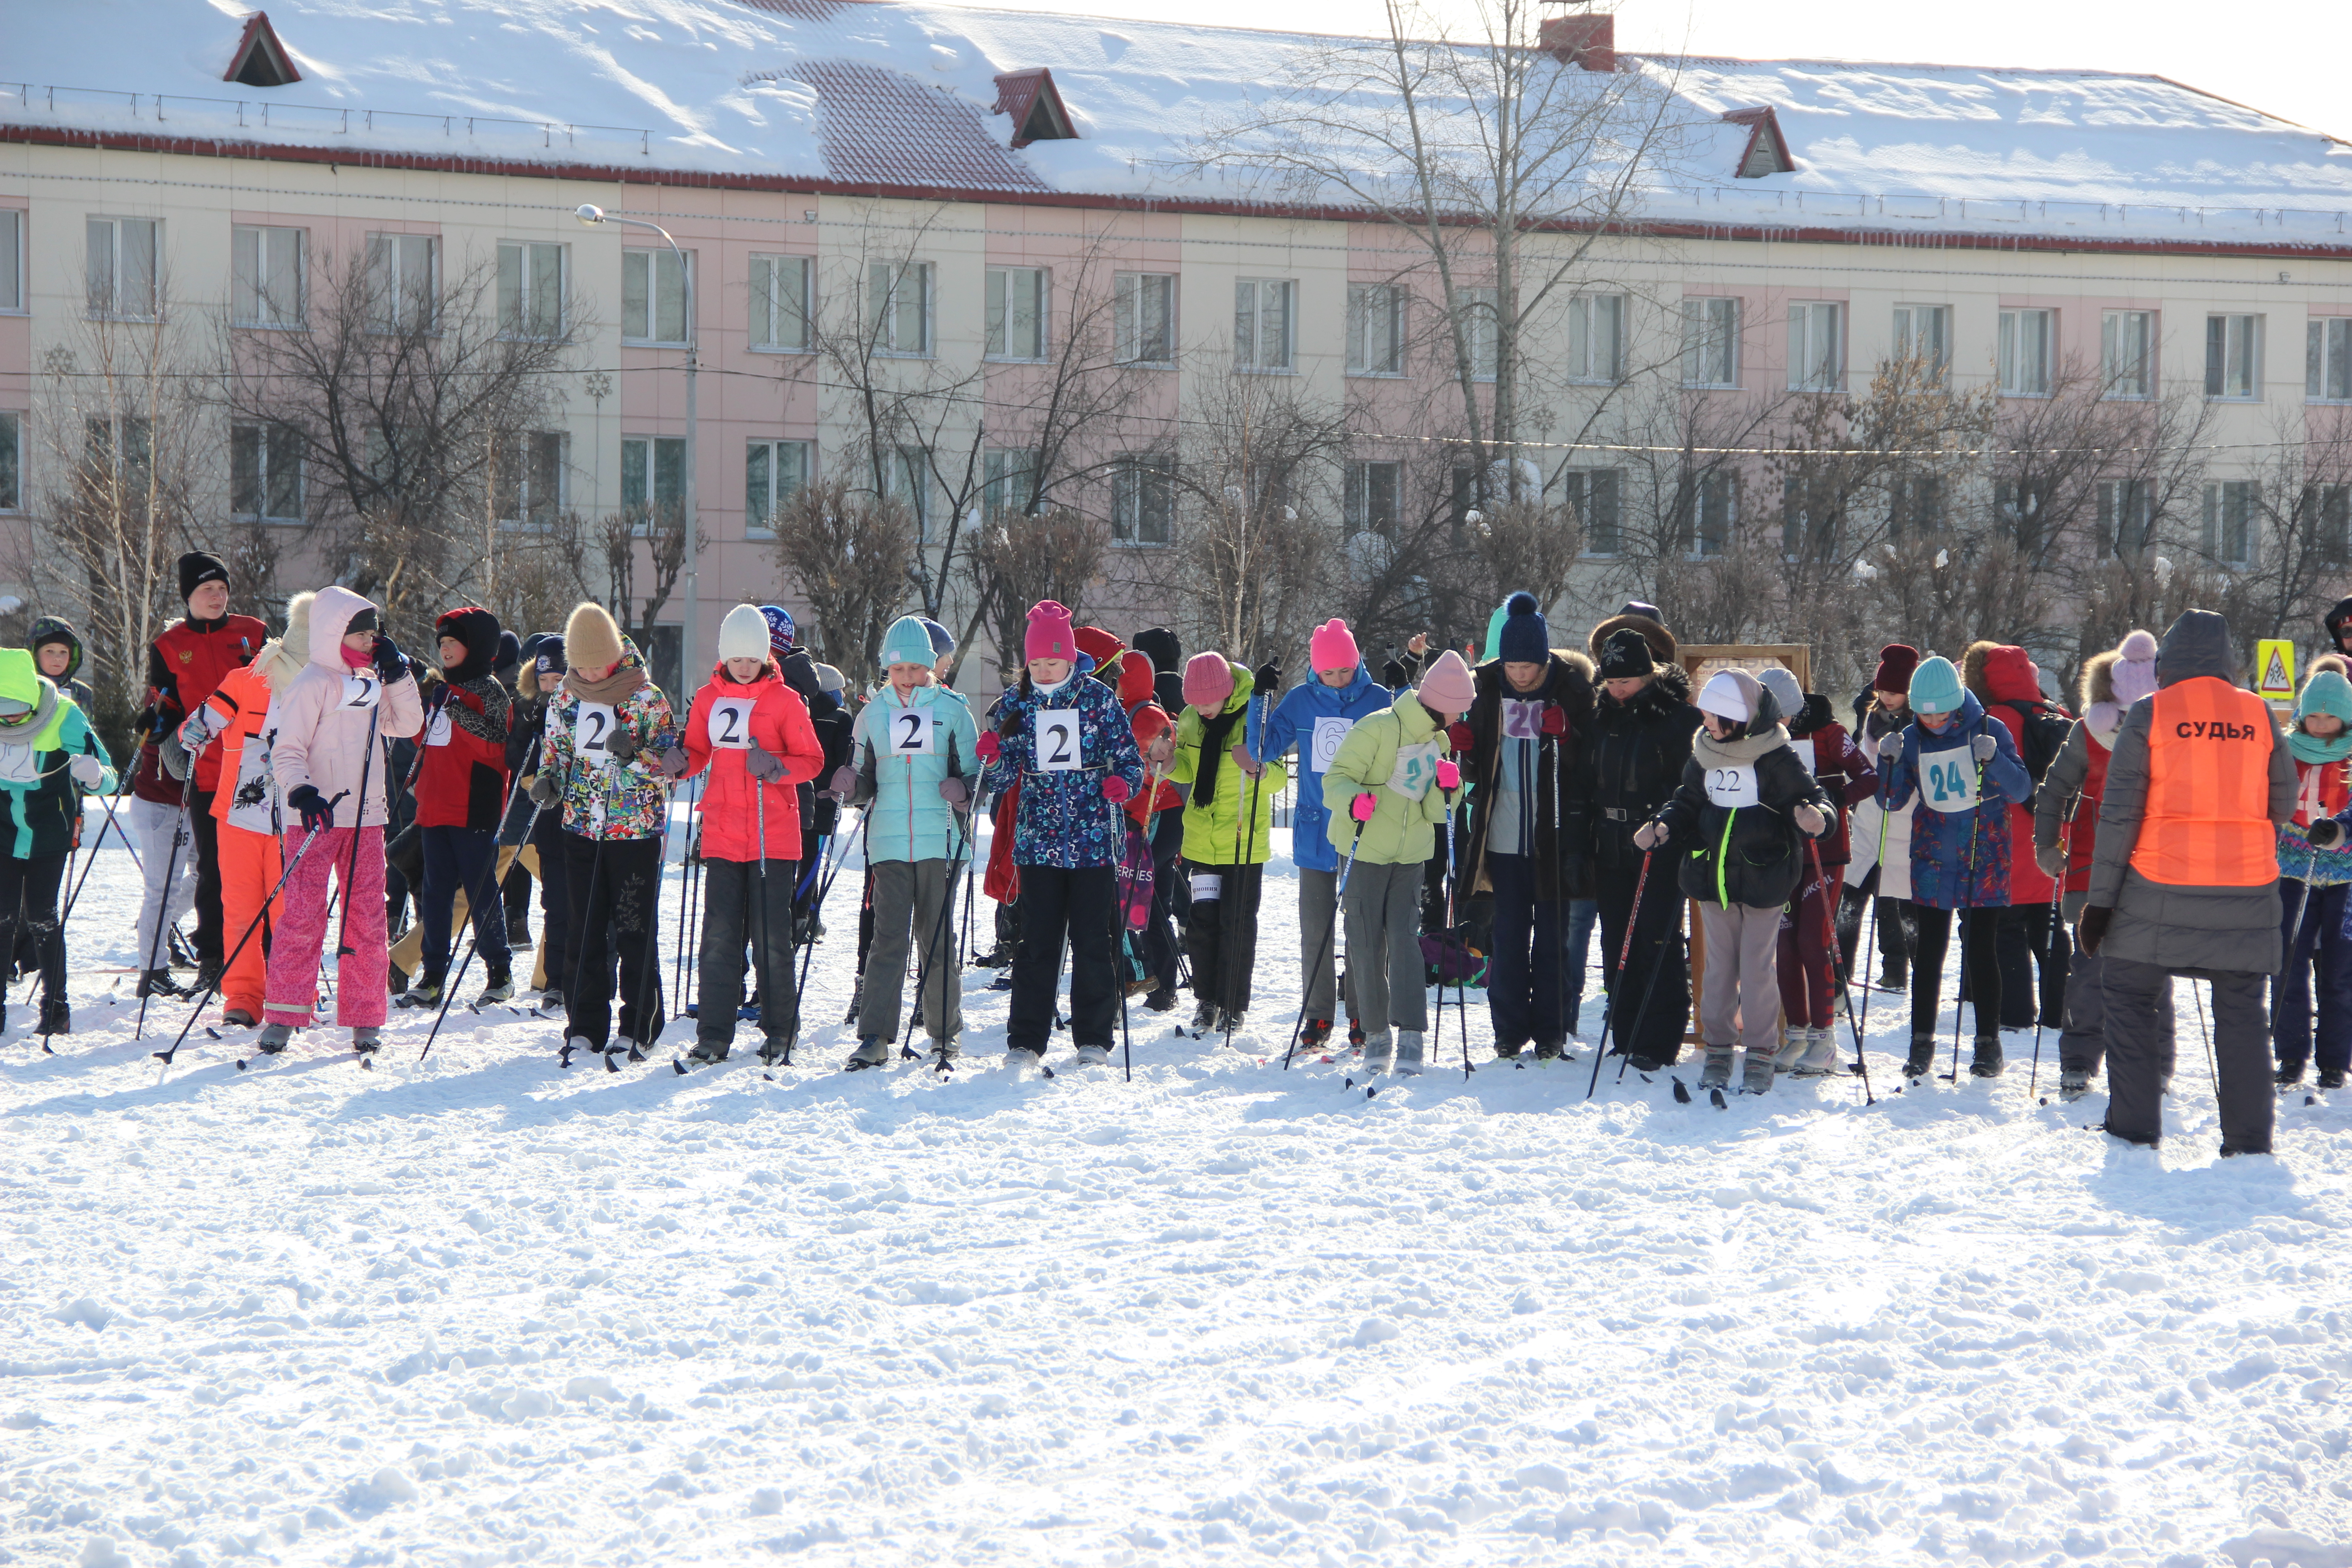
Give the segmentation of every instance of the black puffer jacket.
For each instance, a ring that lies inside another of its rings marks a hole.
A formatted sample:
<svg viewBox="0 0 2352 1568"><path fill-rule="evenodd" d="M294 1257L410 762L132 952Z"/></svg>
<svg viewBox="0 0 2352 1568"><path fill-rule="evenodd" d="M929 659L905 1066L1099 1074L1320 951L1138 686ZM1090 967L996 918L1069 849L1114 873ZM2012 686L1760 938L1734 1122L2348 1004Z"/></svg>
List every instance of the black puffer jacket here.
<svg viewBox="0 0 2352 1568"><path fill-rule="evenodd" d="M1577 761L1590 739L1595 703L1591 661L1580 653L1553 649L1545 683L1530 693L1512 687L1497 658L1476 667L1475 702L1465 717L1474 742L1464 772L1474 785L1465 864L1477 868L1472 886L1478 891L1491 890L1484 865L1505 731L1505 700L1557 705L1564 711L1568 731L1557 740L1511 741L1534 754L1523 773L1536 784L1528 808L1534 826L1536 896L1539 900L1590 897L1588 800L1577 791ZM1554 834L1555 795L1559 824L1557 840Z"/></svg>
<svg viewBox="0 0 2352 1568"><path fill-rule="evenodd" d="M1587 743L1580 747L1570 795L1588 807L1591 858L1597 875L1638 868L1643 853L1633 845L1633 834L1657 813L1677 787L1691 754L1691 737L1701 724L1700 713L1691 703L1688 679L1678 665L1665 668L1631 699L1622 703L1602 689L1597 697Z"/></svg>
<svg viewBox="0 0 2352 1568"><path fill-rule="evenodd" d="M1791 748L1774 699L1758 686L1754 716L1738 735L1719 741L1703 733L1694 737L1679 787L1657 816L1671 836L1664 847L1679 863L1678 884L1685 896L1705 902L1771 910L1786 903L1798 889L1807 867L1803 833L1793 818L1796 806L1811 805L1823 816L1822 837L1835 830L1836 806ZM1734 796L1752 794L1753 804L1735 804ZM1750 780L1731 776L1750 772Z"/></svg>

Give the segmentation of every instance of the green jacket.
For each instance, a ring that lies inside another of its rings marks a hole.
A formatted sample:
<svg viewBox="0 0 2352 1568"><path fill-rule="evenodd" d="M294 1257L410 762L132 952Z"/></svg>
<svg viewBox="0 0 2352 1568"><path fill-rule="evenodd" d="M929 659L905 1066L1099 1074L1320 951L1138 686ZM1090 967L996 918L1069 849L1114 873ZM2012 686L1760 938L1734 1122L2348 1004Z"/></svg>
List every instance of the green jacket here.
<svg viewBox="0 0 2352 1568"><path fill-rule="evenodd" d="M116 774L79 708L37 670L28 650L0 649L0 695L25 705L24 713L13 723L0 722L0 855L22 860L68 852L83 788L68 771L75 757L88 755L98 763L97 793L111 793L118 785Z"/></svg>
<svg viewBox="0 0 2352 1568"><path fill-rule="evenodd" d="M1328 832L1344 864L1353 841L1355 858L1372 864L1412 864L1428 860L1435 849L1435 824L1444 821L1461 790L1444 791L1435 786L1435 763L1449 753L1447 737L1433 715L1411 689L1400 694L1388 709L1360 721L1349 731L1323 779L1325 800L1331 813ZM1368 789L1377 795L1377 806L1358 841L1350 806L1353 797Z"/></svg>
<svg viewBox="0 0 2352 1568"><path fill-rule="evenodd" d="M1181 854L1185 859L1205 865L1263 864L1269 859L1274 805L1288 781L1287 770L1279 763L1266 763L1262 777L1255 780L1234 763L1230 752L1245 740L1245 713L1253 700L1254 679L1251 673L1228 660L1234 678L1234 691L1215 715L1204 717L1196 708L1186 707L1179 717L1168 779L1192 787L1184 810ZM1245 834L1242 826L1246 800L1255 801L1255 824ZM1207 799L1196 784L1206 765L1214 773Z"/></svg>

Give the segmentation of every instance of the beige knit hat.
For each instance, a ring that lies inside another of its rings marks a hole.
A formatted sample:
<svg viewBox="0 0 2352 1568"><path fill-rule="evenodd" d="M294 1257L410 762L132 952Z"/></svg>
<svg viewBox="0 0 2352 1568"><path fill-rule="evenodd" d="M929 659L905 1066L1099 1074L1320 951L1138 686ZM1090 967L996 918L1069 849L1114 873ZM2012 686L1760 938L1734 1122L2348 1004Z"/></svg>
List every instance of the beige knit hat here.
<svg viewBox="0 0 2352 1568"><path fill-rule="evenodd" d="M602 668L617 664L623 656L621 633L613 617L601 605L583 601L573 609L567 622L564 637L564 652L567 662L575 670L583 668Z"/></svg>

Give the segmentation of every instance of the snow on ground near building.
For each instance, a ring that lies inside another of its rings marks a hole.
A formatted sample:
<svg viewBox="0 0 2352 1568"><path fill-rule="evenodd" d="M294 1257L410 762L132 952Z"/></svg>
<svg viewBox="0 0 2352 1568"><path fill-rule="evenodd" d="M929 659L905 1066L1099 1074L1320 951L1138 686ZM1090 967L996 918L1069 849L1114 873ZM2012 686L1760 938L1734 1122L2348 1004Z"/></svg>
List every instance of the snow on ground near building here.
<svg viewBox="0 0 2352 1568"><path fill-rule="evenodd" d="M2343 1237L2352 1215L2352 1107L2284 1101L2277 1159L2218 1161L2212 1097L2185 986L2179 1090L2162 1152L2126 1151L2082 1128L2105 1104L2034 1106L2021 1063L1998 1081L1893 1093L1905 1020L1883 995L1872 1006L1875 1108L1851 1079L1792 1085L1717 1110L1610 1069L1588 1103L1585 1067L1440 1072L1365 1097L1344 1065L1279 1066L1297 963L1292 880L1274 879L1251 1032L1229 1050L1136 1017L1134 1083L1109 1070L1019 1080L1001 1067L1005 998L971 971L967 1067L842 1074L856 872L837 889L810 988L814 1045L797 1070L555 1068L555 1024L457 1013L422 1067L423 1018L396 1013L384 1061L362 1072L332 1030L303 1035L283 1063L243 1075L201 1029L166 1078L151 1057L183 1015L159 1005L131 1042L129 861L109 848L74 920L76 1035L41 1057L19 992L0 1055L7 1189L0 1232L0 1561L31 1563L1806 1563L2352 1562L2352 1357ZM1474 993L1471 1054L1488 1037Z"/></svg>

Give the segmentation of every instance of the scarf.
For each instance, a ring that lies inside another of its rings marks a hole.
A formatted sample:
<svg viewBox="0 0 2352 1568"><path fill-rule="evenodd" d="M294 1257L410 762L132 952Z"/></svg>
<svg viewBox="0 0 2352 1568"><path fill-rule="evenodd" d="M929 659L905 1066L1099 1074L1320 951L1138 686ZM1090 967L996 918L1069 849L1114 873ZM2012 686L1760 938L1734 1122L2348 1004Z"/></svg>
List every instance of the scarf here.
<svg viewBox="0 0 2352 1568"><path fill-rule="evenodd" d="M1219 772L1226 757L1228 739L1236 724L1248 712L1245 702L1242 708L1213 717L1203 715L1200 755L1191 798L1210 805L1214 803Z"/></svg>
<svg viewBox="0 0 2352 1568"><path fill-rule="evenodd" d="M584 680L576 669L565 675L562 689L585 701L599 703L617 708L625 700L649 683L642 668L625 659L604 679L593 682Z"/></svg>
<svg viewBox="0 0 2352 1568"><path fill-rule="evenodd" d="M2296 760L2308 764L2317 765L2340 761L2352 755L2352 727L2334 737L2323 739L2310 735L2298 727L2289 731L2287 739L2290 750Z"/></svg>

